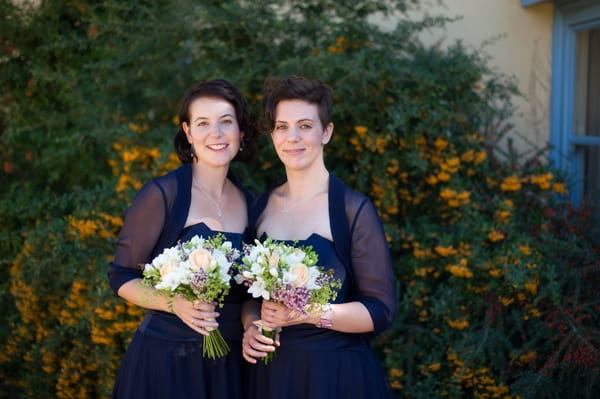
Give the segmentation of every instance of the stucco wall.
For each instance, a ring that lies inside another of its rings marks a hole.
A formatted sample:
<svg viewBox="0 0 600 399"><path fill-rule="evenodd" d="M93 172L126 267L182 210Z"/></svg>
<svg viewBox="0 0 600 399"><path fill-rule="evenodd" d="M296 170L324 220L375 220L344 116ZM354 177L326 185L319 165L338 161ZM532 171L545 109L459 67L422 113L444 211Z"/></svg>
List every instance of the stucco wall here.
<svg viewBox="0 0 600 399"><path fill-rule="evenodd" d="M543 146L549 141L549 116L553 4L549 2L523 8L520 0L443 0L443 5L432 5L426 8L430 15L463 16L460 20L447 24L445 30L439 30L427 33L421 38L426 42L434 43L441 40L444 45L459 39L465 44L474 48L480 48L484 41L498 37L493 43L485 46L484 51L491 56L491 65L506 74L516 77L520 90L526 97L525 99L515 98L514 103L518 108L518 112L513 121L515 128L513 134L515 145L523 149L528 148L527 140L538 146ZM391 25L392 21L380 20L382 25ZM517 135L522 135L526 139L521 139Z"/></svg>

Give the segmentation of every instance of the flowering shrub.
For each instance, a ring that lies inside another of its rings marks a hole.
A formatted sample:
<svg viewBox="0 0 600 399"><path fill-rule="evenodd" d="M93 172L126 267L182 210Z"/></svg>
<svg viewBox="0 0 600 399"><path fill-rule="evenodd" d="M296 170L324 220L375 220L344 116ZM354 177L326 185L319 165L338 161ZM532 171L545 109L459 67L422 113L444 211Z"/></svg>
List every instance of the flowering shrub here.
<svg viewBox="0 0 600 399"><path fill-rule="evenodd" d="M543 152L528 159L503 155L498 143L510 131L504 120L512 114L513 81L489 69L483 56L455 44L446 49L422 46L417 36L422 29L443 24L443 18L408 19L402 11L417 1L258 0L253 2L225 1L188 2L45 1L33 9L0 1L0 13L6 17L0 27L1 132L0 266L7 277L0 284L5 321L0 329L0 397L107 398L124 349L143 312L113 295L107 285L106 264L111 258L124 209L142 183L179 165L171 150L177 101L192 81L223 76L238 85L257 111L265 77L296 73L323 80L335 88L334 135L325 152L329 169L354 187L370 196L378 207L393 255L401 300L394 327L374 341L388 370L389 381L400 398L458 397L511 398L593 397L600 389L598 282L598 233L589 208L571 206L561 198L568 188L562 175L543 162ZM265 136L254 164L234 166L234 173L251 188L259 192L282 170ZM395 30L385 32L367 22L375 12L396 14L400 21Z"/></svg>

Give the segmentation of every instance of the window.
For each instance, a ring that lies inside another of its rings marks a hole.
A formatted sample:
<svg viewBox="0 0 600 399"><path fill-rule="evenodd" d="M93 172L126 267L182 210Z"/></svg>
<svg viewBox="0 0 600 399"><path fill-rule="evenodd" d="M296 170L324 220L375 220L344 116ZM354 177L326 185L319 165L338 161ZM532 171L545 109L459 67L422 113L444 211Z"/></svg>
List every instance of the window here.
<svg viewBox="0 0 600 399"><path fill-rule="evenodd" d="M571 199L577 203L587 196L596 204L600 204L600 6L596 0L565 1L556 1L553 34L553 43L551 121L551 142L553 146L552 159L557 167L568 172L572 184Z"/></svg>
<svg viewBox="0 0 600 399"><path fill-rule="evenodd" d="M575 103L574 134L577 139L581 137L585 139L575 149L579 156L581 164L582 176L581 188L585 196L600 192L600 182L599 178L600 170L600 147L593 145L594 141L586 141L587 137L600 138L600 28L577 32L576 41Z"/></svg>

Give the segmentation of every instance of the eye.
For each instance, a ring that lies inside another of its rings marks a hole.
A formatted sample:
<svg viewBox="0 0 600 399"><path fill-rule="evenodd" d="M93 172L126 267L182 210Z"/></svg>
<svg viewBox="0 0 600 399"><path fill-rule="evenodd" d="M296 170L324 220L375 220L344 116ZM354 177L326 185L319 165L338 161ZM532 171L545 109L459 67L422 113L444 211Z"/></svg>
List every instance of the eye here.
<svg viewBox="0 0 600 399"><path fill-rule="evenodd" d="M233 119L227 118L229 119L223 119L221 122L222 124L227 125L232 125L234 123Z"/></svg>
<svg viewBox="0 0 600 399"><path fill-rule="evenodd" d="M287 125L283 124L277 124L276 123L274 131L275 130L276 131L283 131L287 129Z"/></svg>
<svg viewBox="0 0 600 399"><path fill-rule="evenodd" d="M313 126L312 125L307 123L304 123L300 125L300 129L305 130L313 129L312 128Z"/></svg>
<svg viewBox="0 0 600 399"><path fill-rule="evenodd" d="M208 126L208 122L206 121L199 121L197 124L198 127L203 127Z"/></svg>

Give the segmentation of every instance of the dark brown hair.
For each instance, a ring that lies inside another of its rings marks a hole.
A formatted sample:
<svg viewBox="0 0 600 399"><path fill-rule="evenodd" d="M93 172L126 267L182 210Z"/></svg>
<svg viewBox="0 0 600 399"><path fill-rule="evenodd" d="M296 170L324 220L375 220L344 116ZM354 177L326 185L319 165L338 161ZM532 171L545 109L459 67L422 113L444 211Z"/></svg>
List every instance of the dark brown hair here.
<svg viewBox="0 0 600 399"><path fill-rule="evenodd" d="M300 76L293 75L282 79L266 78L264 87L263 110L265 129L269 131L273 130L275 126L275 113L278 103L284 100L302 100L317 105L320 122L324 129L331 121L331 113L333 105L333 91L329 86L317 80L310 80Z"/></svg>
<svg viewBox="0 0 600 399"><path fill-rule="evenodd" d="M249 113L246 101L237 88L225 79L217 79L197 83L190 87L184 96L180 104L178 117L179 119L179 128L174 138L174 148L177 155L182 163L192 163L194 157L191 146L182 127L183 121L190 125L190 105L198 98L205 97L220 98L230 103L234 108L240 132L244 132L242 151L238 152L234 160L248 160L252 155L252 144L258 133L255 118Z"/></svg>

